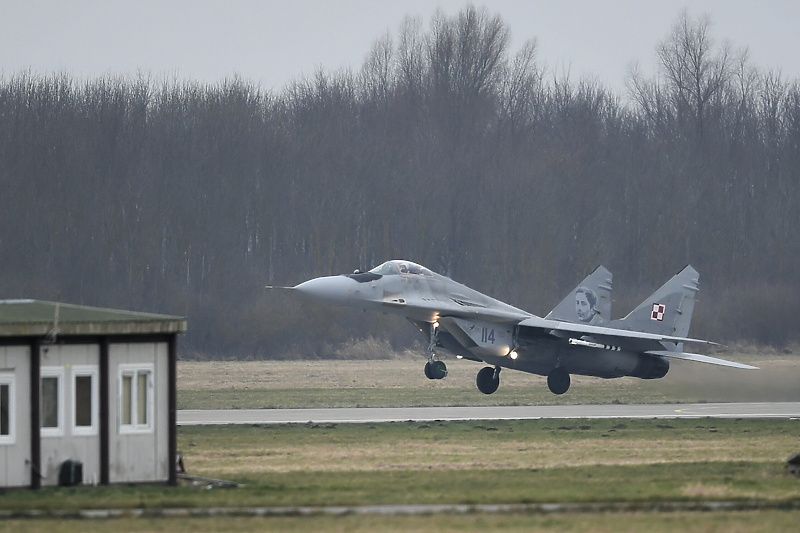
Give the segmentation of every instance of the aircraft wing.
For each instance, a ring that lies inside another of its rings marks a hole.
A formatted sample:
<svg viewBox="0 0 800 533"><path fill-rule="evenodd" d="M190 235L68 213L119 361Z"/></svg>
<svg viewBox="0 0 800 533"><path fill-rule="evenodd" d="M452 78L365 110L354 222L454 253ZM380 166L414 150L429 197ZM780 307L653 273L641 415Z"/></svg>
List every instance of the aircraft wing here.
<svg viewBox="0 0 800 533"><path fill-rule="evenodd" d="M624 344L635 340L638 344L659 343L653 345L653 349L657 349L661 342L668 342L675 343L688 342L719 346L719 344L706 340L664 335L652 333L572 323L545 319L537 317L531 317L520 322L519 327L530 328L539 332L561 338L580 338L584 336L588 336L599 339L614 340Z"/></svg>
<svg viewBox="0 0 800 533"><path fill-rule="evenodd" d="M663 356L671 358L712 364L742 369L757 369L757 367L704 355L677 351L664 350L663 342L674 343L682 343L687 342L718 346L719 344L706 340L603 327L548 320L537 317L532 317L520 322L519 326L523 328L531 328L530 332L537 336L548 335L566 339L572 344L596 347L600 344L625 350L639 351L647 354Z"/></svg>

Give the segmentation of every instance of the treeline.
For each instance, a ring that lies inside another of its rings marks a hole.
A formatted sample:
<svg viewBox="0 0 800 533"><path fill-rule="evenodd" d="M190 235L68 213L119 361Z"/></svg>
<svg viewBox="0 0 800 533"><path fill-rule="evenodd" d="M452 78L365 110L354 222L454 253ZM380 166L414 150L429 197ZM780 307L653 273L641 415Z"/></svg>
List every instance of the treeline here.
<svg viewBox="0 0 800 533"><path fill-rule="evenodd" d="M800 147L800 85L750 64L745 53L715 42L708 19L679 15L672 32L656 45L660 71L648 74L632 69L626 100L595 81L554 75L540 68L533 40L511 53L508 23L472 6L451 17L438 13L428 25L408 18L397 32L377 40L360 71L320 72L275 94L237 77L212 86L189 81L109 76L83 82L66 74L42 76L24 72L0 77L0 248L2 259L1 297L29 297L189 316L190 329L182 353L219 357L328 356L355 337L387 335L395 346L407 345L411 326L398 321L312 306L262 287L295 284L311 277L368 268L391 258L408 258L531 312L544 313L599 263L615 273L615 313L620 315L689 262L701 271L701 299L692 333L722 341L741 340L782 345L800 340L800 316L790 308L800 297Z"/></svg>

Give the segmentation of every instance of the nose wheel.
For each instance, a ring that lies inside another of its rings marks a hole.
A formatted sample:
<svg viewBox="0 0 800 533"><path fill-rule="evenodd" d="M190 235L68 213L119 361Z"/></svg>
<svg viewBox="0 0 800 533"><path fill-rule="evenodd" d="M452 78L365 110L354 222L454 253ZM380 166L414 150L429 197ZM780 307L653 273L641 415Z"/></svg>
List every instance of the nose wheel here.
<svg viewBox="0 0 800 533"><path fill-rule="evenodd" d="M447 371L446 364L442 361L435 360L437 361L430 361L425 364L424 370L425 374L428 379L442 379L447 376Z"/></svg>

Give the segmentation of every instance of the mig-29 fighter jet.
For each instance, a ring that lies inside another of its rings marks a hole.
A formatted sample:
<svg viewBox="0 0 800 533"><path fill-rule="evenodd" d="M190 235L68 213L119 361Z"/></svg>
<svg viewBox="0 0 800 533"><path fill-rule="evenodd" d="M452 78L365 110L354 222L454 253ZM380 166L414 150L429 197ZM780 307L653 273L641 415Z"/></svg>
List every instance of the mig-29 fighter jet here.
<svg viewBox="0 0 800 533"><path fill-rule="evenodd" d="M757 369L752 366L699 354L684 352L684 343L717 344L687 337L697 291L699 273L688 265L623 319L611 320L611 273L602 266L595 270L548 315L542 318L492 298L410 261L391 260L366 272L356 271L352 274L316 278L290 288L304 296L334 304L400 315L411 321L426 335L428 342L425 375L430 379L443 379L447 374L446 364L436 356L436 348L443 348L461 358L489 364L477 373L477 387L482 393L491 394L498 390L500 369L508 368L545 376L550 390L555 394L564 394L570 387L570 374L611 378L630 376L645 379L662 378L667 374L671 358L745 369Z"/></svg>

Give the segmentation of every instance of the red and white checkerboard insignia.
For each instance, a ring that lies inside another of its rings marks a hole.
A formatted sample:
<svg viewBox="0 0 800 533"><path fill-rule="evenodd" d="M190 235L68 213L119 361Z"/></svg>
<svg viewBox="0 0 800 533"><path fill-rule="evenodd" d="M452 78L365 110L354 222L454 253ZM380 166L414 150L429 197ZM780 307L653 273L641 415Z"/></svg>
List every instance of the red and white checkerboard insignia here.
<svg viewBox="0 0 800 533"><path fill-rule="evenodd" d="M651 318L653 320L659 321L663 321L665 313L666 308L664 304L660 304L654 303L652 307Z"/></svg>

